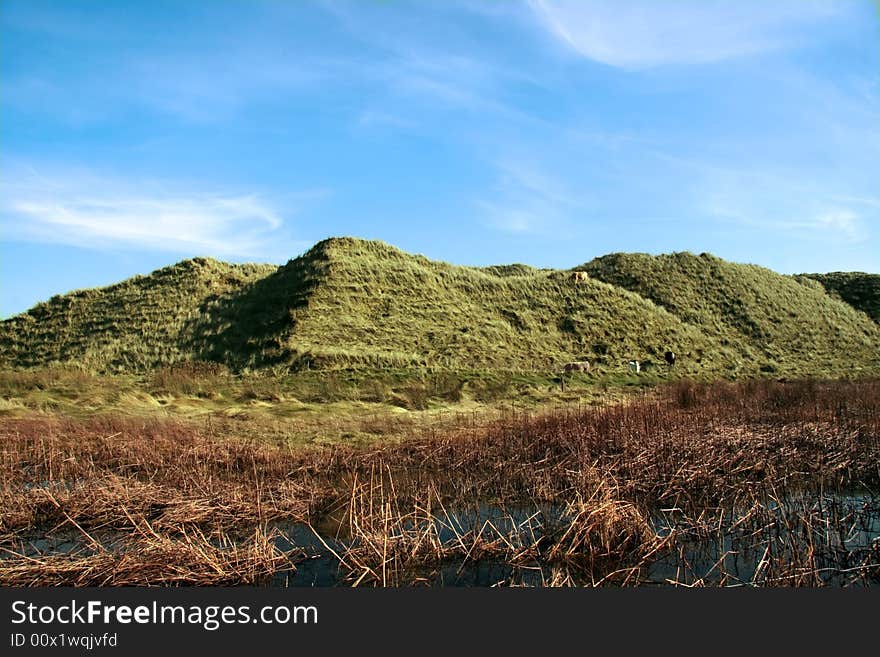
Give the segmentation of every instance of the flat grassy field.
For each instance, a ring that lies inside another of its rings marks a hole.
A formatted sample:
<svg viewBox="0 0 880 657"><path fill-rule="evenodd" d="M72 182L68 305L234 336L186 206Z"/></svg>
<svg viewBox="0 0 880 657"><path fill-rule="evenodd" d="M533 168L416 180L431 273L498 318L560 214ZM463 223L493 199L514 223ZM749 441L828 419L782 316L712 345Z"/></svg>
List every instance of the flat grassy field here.
<svg viewBox="0 0 880 657"><path fill-rule="evenodd" d="M238 376L215 364L193 363L163 368L146 375L100 375L65 366L23 371L0 371L0 418L55 417L73 419L115 415L148 419L172 419L199 427L226 428L231 433L293 445L348 443L363 445L408 437L463 424L483 425L512 412L542 412L558 407L602 405L623 399L663 381L662 374L627 374L599 377L579 373L558 375L528 372L365 370L322 372L309 371L279 377L261 373Z"/></svg>

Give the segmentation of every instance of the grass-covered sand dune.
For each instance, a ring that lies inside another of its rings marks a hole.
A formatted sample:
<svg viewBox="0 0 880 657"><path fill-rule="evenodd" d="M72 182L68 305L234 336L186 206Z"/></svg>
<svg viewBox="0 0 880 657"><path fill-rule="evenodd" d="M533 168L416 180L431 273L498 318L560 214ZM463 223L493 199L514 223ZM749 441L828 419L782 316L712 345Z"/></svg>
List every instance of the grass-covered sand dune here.
<svg viewBox="0 0 880 657"><path fill-rule="evenodd" d="M729 349L764 373L795 372L801 374L876 371L878 364L877 332L867 316L836 296L829 296L823 287L806 278L785 276L758 266L731 263L708 254L675 253L657 256L642 254L610 254L579 267L595 278L632 291L662 307L689 325L696 326L716 344ZM717 361L718 350L708 358Z"/></svg>
<svg viewBox="0 0 880 657"><path fill-rule="evenodd" d="M768 374L776 376L854 376L880 373L880 327L867 316L809 279L784 276L760 267L730 263L709 255L612 254L578 267L591 275L587 281L574 283L568 270L537 269L522 264L479 268L458 266L409 254L381 242L332 237L281 267L266 265L232 265L198 257L103 289L81 291L56 297L0 324L0 367L31 367L58 362L80 365L94 372L142 372L188 360L214 361L235 370L270 369L274 372L341 368L431 368L453 370L557 371L566 360L590 360L597 375L622 371L630 358L660 364L667 348L679 354L675 374L707 377Z"/></svg>
<svg viewBox="0 0 880 657"><path fill-rule="evenodd" d="M833 272L825 274L802 274L799 278L807 278L815 280L822 284L831 296L839 298L855 308L862 311L871 317L875 322L880 323L880 275L861 272Z"/></svg>
<svg viewBox="0 0 880 657"><path fill-rule="evenodd" d="M0 366L37 366L55 363L75 363L95 372L140 371L192 358L194 354L190 346L205 318L205 308L278 269L271 265L233 265L203 258L195 258L103 288L82 290L53 297L24 313L0 322Z"/></svg>

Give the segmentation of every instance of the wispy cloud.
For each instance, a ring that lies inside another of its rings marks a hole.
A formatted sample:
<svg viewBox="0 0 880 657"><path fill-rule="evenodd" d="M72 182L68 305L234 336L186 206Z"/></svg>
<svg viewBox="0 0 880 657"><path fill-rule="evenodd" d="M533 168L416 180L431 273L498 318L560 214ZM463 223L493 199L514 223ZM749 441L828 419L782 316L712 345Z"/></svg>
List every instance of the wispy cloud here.
<svg viewBox="0 0 880 657"><path fill-rule="evenodd" d="M0 207L4 216L4 237L10 239L58 243L91 248L130 248L238 258L273 258L301 250L306 243L289 239L284 220L278 210L257 194L217 193L174 184L143 181L138 185L89 173L73 172L46 174L29 168L23 175L4 179ZM303 193L302 199L322 195L319 191Z"/></svg>
<svg viewBox="0 0 880 657"><path fill-rule="evenodd" d="M271 3L252 2L245 19L232 30L215 22L216 16L229 9L228 4L207 11L195 4L182 7L178 26L154 33L138 19L136 10L127 17L125 7L116 6L97 13L71 2L69 6L53 2L26 12L24 3L4 16L4 26L35 43L64 43L65 62L48 66L29 53L7 59L2 92L4 103L39 113L49 113L74 124L96 123L140 110L187 123L216 124L230 120L256 104L309 94L340 74L334 57L316 53L293 38L295 26L287 12ZM18 67L17 61L34 62L25 74ZM99 47L112 46L112 56L102 56ZM202 24L189 30L177 28L186 23Z"/></svg>
<svg viewBox="0 0 880 657"><path fill-rule="evenodd" d="M330 59L301 55L278 60L271 49L248 48L232 45L225 51L207 59L200 53L178 52L169 56L136 57L122 65L115 89L138 103L164 114L194 123L212 123L230 120L252 104L313 92L339 75L338 65Z"/></svg>
<svg viewBox="0 0 880 657"><path fill-rule="evenodd" d="M211 20L211 13L194 6L190 20L203 19L204 26L189 38L177 31L156 35L153 48L141 45L142 25L116 16L116 23L94 25L82 16L58 6L31 17L19 17L10 24L36 41L54 35L85 56L71 59L67 67L37 66L23 73L12 68L4 77L3 103L38 114L48 113L74 125L85 125L144 111L163 119L210 126L232 122L262 106L319 105L324 109L354 109L353 121L362 113L369 119L361 125L393 127L385 118L391 115L407 124L419 123L426 113L456 112L473 115L493 114L516 120L528 116L503 99L503 85L515 81L542 84L541 76L528 74L462 27L461 15L469 3L435 5L412 12L374 4L330 2L294 4L256 1L247 5L244 21L232 32ZM101 60L101 66L86 66L92 47L107 38L114 39L114 57ZM505 13L489 9L469 8L479 23L509 21ZM303 23L337 37L325 43L303 34Z"/></svg>
<svg viewBox="0 0 880 657"><path fill-rule="evenodd" d="M706 0L628 0L624 3L611 0L530 0L529 4L541 25L562 43L584 57L616 67L634 69L670 64L696 64L735 58L787 47L797 42L798 37L791 27L824 20L842 11L846 3L823 0L777 0L773 2Z"/></svg>
<svg viewBox="0 0 880 657"><path fill-rule="evenodd" d="M753 229L766 238L771 234L780 235L792 240L820 241L829 244L864 244L871 236L866 217L850 208L831 207L821 208L804 208L795 214L768 215L753 211L749 213L737 208L715 206L709 209L709 214L717 218L734 222L741 227Z"/></svg>
<svg viewBox="0 0 880 657"><path fill-rule="evenodd" d="M860 197L839 193L810 179L779 172L739 170L717 166L695 165L699 168L701 181L696 186L696 208L712 218L733 223L765 236L773 234L794 240L819 241L829 244L864 244L872 237L871 224L879 221L880 198Z"/></svg>
<svg viewBox="0 0 880 657"><path fill-rule="evenodd" d="M476 205L483 212L487 225L500 230L515 233L545 233L552 230L558 230L568 219L569 213L587 206L589 200L567 188L565 183L543 171L535 165L509 158L496 161L497 179L489 193L476 200Z"/></svg>
<svg viewBox="0 0 880 657"><path fill-rule="evenodd" d="M419 124L414 120L400 116L388 111L367 109L362 112L357 119L357 124L363 127L384 127L407 130L416 128Z"/></svg>
<svg viewBox="0 0 880 657"><path fill-rule="evenodd" d="M516 27L515 18L523 12L523 5L513 4L450 2L422 5L418 13L407 12L392 4L387 6L345 2L326 3L322 6L331 13L353 41L373 55L367 60L358 60L355 67L341 71L339 81L367 82L372 90L370 111L401 117L401 108L408 108L413 116L423 117L426 112L454 112L520 122L534 122L536 118L504 98L504 90L510 85L522 84L538 87L545 84L544 71L531 71L520 62L513 64L510 57L501 55L493 45L478 37L476 25L504 25L509 29ZM392 110L383 110L376 105L377 97L384 100ZM477 23L462 20L463 14Z"/></svg>
<svg viewBox="0 0 880 657"><path fill-rule="evenodd" d="M836 209L817 215L811 223L806 224L808 228L821 227L838 234L843 235L846 240L852 242L863 242L868 238L869 234L863 217L850 209Z"/></svg>

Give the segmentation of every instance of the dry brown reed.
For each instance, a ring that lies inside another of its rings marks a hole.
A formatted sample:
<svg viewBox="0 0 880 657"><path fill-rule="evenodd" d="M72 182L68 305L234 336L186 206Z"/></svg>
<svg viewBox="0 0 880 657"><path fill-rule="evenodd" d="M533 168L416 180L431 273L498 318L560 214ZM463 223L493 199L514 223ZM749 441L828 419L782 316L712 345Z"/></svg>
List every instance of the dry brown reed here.
<svg viewBox="0 0 880 657"><path fill-rule="evenodd" d="M157 533L151 528L145 526L111 549L102 549L99 545L76 553L33 556L9 551L0 568L0 586L154 586L260 584L266 582L276 570L290 562L290 558L275 547L274 536L257 529L250 538L234 540L225 536L220 540L212 539L195 528L184 530L174 537Z"/></svg>
<svg viewBox="0 0 880 657"><path fill-rule="evenodd" d="M880 483L880 381L697 383L682 381L629 403L599 408L563 408L537 416L514 410L488 426L467 422L445 431L384 446L298 448L230 437L228 428L198 428L180 421L100 416L82 420L47 418L7 419L0 426L0 549L0 582L16 585L67 583L213 584L256 581L278 565L278 553L268 550L268 538L232 540L278 520L310 523L339 561L341 582L385 586L431 582L444 565L495 562L536 575L542 585L637 584L646 581L658 560L677 564L662 580L685 585L820 585L828 582L867 583L877 580L878 544L851 550L848 540L833 537L863 522L844 509L814 508L830 491L877 490ZM107 549L71 554L25 554L18 548L23 540L64 530L86 535L109 528L121 533L125 551ZM711 564L697 563L691 547L696 540L721 545ZM755 549L760 553L747 577L737 558Z"/></svg>

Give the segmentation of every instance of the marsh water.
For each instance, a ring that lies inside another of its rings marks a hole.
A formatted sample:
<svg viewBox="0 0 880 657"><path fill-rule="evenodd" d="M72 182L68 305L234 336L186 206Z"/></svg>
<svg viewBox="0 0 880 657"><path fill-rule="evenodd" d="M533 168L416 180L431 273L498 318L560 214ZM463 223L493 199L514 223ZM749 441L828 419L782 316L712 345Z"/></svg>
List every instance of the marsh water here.
<svg viewBox="0 0 880 657"><path fill-rule="evenodd" d="M796 494L747 507L720 510L709 524L696 522L677 507L657 509L647 521L659 539L669 538L664 547L628 571L624 562L620 569L628 574L625 583L652 586L673 585L746 586L758 584L782 563L789 567L773 581L778 584L809 570L808 585L845 586L880 586L880 496L870 491L841 493ZM440 547L461 543L464 537L503 544L513 549L551 544L572 520L566 507L553 505L512 507L483 504L470 509L451 509L420 523L413 522L403 527L404 531L428 532ZM511 564L500 556L436 559L428 559L397 574L388 584L485 587L496 586L545 586L560 581L560 572L565 572L567 584L592 585L608 574L567 568L565 563L543 559L544 554L539 546ZM280 522L269 525L277 549L289 556L289 565L277 570L267 585L279 587L316 587L349 586L357 582L357 573L346 567L344 554L359 542L343 519L327 516L314 525L298 522ZM69 528L19 537L15 551L30 557L64 554L83 555L102 549L111 551L124 549L126 532L104 528L85 534ZM608 584L621 583L610 578Z"/></svg>
<svg viewBox="0 0 880 657"><path fill-rule="evenodd" d="M843 493L798 494L746 508L723 509L712 528L693 521L676 508L657 509L648 521L659 538L670 537L668 544L630 573L626 583L651 586L666 585L748 586L756 584L786 563L786 572L777 576L778 585L809 572L811 585L838 586L880 586L880 496L864 491ZM445 546L465 536L504 542L512 547L535 545L564 531L570 519L564 507L550 505L538 507L501 507L485 504L472 509L451 511L432 519L434 536ZM351 584L337 557L352 541L343 521L326 522L319 530L300 523L275 525L281 535L275 540L279 550L301 550L304 558L293 567L277 572L273 579L273 586L330 586ZM412 568L405 582L439 586L494 586L503 585L544 586L558 580L562 564L542 561L539 553L530 561L512 564L497 558L451 559ZM602 578L602 574L567 571L571 584L590 585Z"/></svg>

